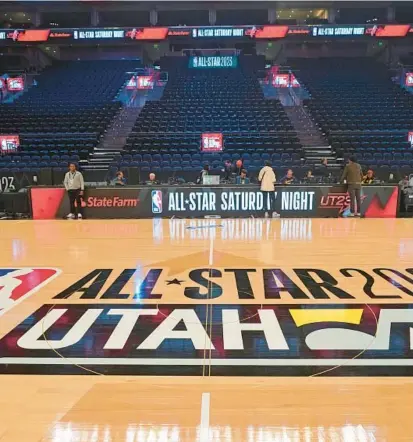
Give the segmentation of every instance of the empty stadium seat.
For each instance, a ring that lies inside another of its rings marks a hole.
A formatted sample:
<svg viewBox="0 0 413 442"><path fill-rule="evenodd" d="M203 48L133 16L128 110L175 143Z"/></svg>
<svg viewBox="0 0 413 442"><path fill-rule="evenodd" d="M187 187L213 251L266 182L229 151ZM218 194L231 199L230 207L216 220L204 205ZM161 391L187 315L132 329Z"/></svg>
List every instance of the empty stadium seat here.
<svg viewBox="0 0 413 442"><path fill-rule="evenodd" d="M407 140L407 134L413 127L413 117L410 111L413 105L413 96L392 81L391 75L386 66L370 58L359 58L323 58L316 61L309 59L293 59L288 62L297 70L300 83L304 85L311 95L310 99L306 101L306 105L315 121L327 135L334 151L345 158L354 155L367 167L384 163L399 165L411 161L411 154L404 156L411 147Z"/></svg>
<svg viewBox="0 0 413 442"><path fill-rule="evenodd" d="M120 102L114 100L120 88L128 77L127 72L139 66L139 62L122 60L116 61L79 61L57 62L52 66L44 70L37 80L38 85L31 88L14 102L0 105L0 133L7 134L19 133L22 153L14 158L18 167L24 167L29 160L28 156L33 153L31 162L41 167L51 162L75 161L86 160L98 143L102 135L120 108Z"/></svg>

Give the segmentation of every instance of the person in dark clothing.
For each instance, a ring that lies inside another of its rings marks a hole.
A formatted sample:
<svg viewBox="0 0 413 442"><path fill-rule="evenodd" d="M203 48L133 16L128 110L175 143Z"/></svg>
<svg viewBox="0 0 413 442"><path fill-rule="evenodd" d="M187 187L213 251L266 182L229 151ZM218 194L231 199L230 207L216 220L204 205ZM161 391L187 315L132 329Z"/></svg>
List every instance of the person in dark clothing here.
<svg viewBox="0 0 413 442"><path fill-rule="evenodd" d="M289 185L294 183L295 182L295 178L292 169L288 169L287 173L286 174L281 180L281 184L285 185Z"/></svg>
<svg viewBox="0 0 413 442"><path fill-rule="evenodd" d="M118 186L122 186L126 185L126 179L122 171L118 171L116 174L116 176L112 183L114 185Z"/></svg>
<svg viewBox="0 0 413 442"><path fill-rule="evenodd" d="M240 159L239 159L235 162L235 166L234 171L238 177L240 175L242 170L243 170L243 161Z"/></svg>
<svg viewBox="0 0 413 442"><path fill-rule="evenodd" d="M304 183L309 184L314 183L316 182L316 178L313 174L312 170L308 170L303 180Z"/></svg>
<svg viewBox="0 0 413 442"><path fill-rule="evenodd" d="M228 180L230 179L232 171L232 164L230 160L226 160L224 163L224 165L225 179Z"/></svg>
<svg viewBox="0 0 413 442"><path fill-rule="evenodd" d="M363 179L363 175L361 167L359 163L357 163L355 157L349 157L349 161L345 168L341 177L341 182L345 181L347 185L347 189L350 197L350 216L361 216L361 184ZM357 210L355 206L356 201Z"/></svg>
<svg viewBox="0 0 413 442"><path fill-rule="evenodd" d="M204 176L210 175L209 174L209 172L210 168L208 164L206 164L201 171L197 179L196 183L199 184L203 184L203 180Z"/></svg>
<svg viewBox="0 0 413 442"><path fill-rule="evenodd" d="M366 174L367 175L363 176L362 184L368 185L373 184L375 180L374 171L371 169L369 169Z"/></svg>
<svg viewBox="0 0 413 442"><path fill-rule="evenodd" d="M239 184L243 185L244 184L250 184L250 180L247 176L247 172L244 168L243 170L242 168L240 176L237 176L236 178L236 182L237 186Z"/></svg>

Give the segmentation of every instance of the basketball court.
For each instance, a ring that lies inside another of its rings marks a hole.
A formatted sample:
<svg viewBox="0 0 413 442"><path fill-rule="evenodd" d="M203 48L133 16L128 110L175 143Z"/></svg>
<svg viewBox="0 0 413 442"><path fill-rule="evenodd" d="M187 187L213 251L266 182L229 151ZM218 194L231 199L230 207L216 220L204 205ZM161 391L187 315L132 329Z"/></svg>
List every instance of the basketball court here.
<svg viewBox="0 0 413 442"><path fill-rule="evenodd" d="M5 221L1 223L0 252L0 442L75 441L236 441L413 441L413 243L410 219L245 219L169 220L153 219L118 221Z"/></svg>

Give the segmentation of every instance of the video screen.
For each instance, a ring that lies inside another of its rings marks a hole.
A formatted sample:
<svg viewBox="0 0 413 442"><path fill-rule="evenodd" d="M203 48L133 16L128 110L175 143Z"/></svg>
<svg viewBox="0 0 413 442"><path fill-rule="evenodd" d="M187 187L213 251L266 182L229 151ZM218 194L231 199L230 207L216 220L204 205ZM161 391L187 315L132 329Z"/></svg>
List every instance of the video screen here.
<svg viewBox="0 0 413 442"><path fill-rule="evenodd" d="M223 149L223 134L221 133L205 133L201 135L201 150L205 152L215 152L222 151Z"/></svg>
<svg viewBox="0 0 413 442"><path fill-rule="evenodd" d="M411 146L413 146L413 132L408 132L408 140Z"/></svg>
<svg viewBox="0 0 413 442"><path fill-rule="evenodd" d="M126 85L126 89L130 90L138 88L137 87L136 76L132 76Z"/></svg>
<svg viewBox="0 0 413 442"><path fill-rule="evenodd" d="M151 76L138 76L137 79L137 89L142 90L149 89L153 89L154 84L153 75L149 75Z"/></svg>
<svg viewBox="0 0 413 442"><path fill-rule="evenodd" d="M8 90L12 92L23 91L24 89L24 81L23 77L15 77L13 78L7 78L7 86Z"/></svg>
<svg viewBox="0 0 413 442"><path fill-rule="evenodd" d="M407 72L405 75L405 86L409 87L413 87L413 72Z"/></svg>
<svg viewBox="0 0 413 442"><path fill-rule="evenodd" d="M154 85L154 75L138 76L133 75L130 79L126 85L126 89L131 90L137 89L140 90L148 90L153 89Z"/></svg>
<svg viewBox="0 0 413 442"><path fill-rule="evenodd" d="M298 81L295 77L294 74L290 73L292 74L278 74L274 75L273 80L273 86L279 88L295 87L299 87L300 85Z"/></svg>
<svg viewBox="0 0 413 442"><path fill-rule="evenodd" d="M6 154L16 152L19 150L20 142L20 140L18 135L0 135L0 146L1 154L5 155Z"/></svg>

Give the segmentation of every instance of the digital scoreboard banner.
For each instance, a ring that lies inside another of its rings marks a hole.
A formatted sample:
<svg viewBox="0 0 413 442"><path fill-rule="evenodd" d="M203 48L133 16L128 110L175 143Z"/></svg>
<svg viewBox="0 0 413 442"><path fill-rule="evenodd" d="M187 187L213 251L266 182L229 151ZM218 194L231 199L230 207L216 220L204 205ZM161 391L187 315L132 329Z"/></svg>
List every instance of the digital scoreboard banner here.
<svg viewBox="0 0 413 442"><path fill-rule="evenodd" d="M235 56L191 56L189 59L189 68L236 68L238 65L238 58Z"/></svg>
<svg viewBox="0 0 413 442"><path fill-rule="evenodd" d="M184 187L170 186L153 186L117 188L90 188L85 190L84 201L84 214L86 218L103 219L119 219L123 218L182 217L186 218L211 216L230 217L263 217L265 211L269 210L270 200L260 191L258 186L249 186ZM282 217L291 218L303 217L307 218L344 217L349 216L350 200L344 186L278 186L275 195L275 209ZM30 189L33 219L45 219L64 218L69 212L69 200L64 188L34 187ZM361 212L363 216L375 218L388 217L393 218L397 216L398 196L398 186L363 186Z"/></svg>
<svg viewBox="0 0 413 442"><path fill-rule="evenodd" d="M46 42L52 42L61 43L65 42L78 43L94 41L111 42L143 41L182 40L218 39L273 40L287 38L298 38L307 37L311 39L326 38L364 37L377 38L399 38L413 35L413 24L399 25L395 24L377 25L356 24L352 25L329 25L260 25L188 27L184 26L160 27L97 28L60 28L38 29L0 29L0 44L36 44Z"/></svg>
<svg viewBox="0 0 413 442"><path fill-rule="evenodd" d="M315 37L335 37L356 36L361 36L365 35L366 26L313 26L311 29L311 35Z"/></svg>

